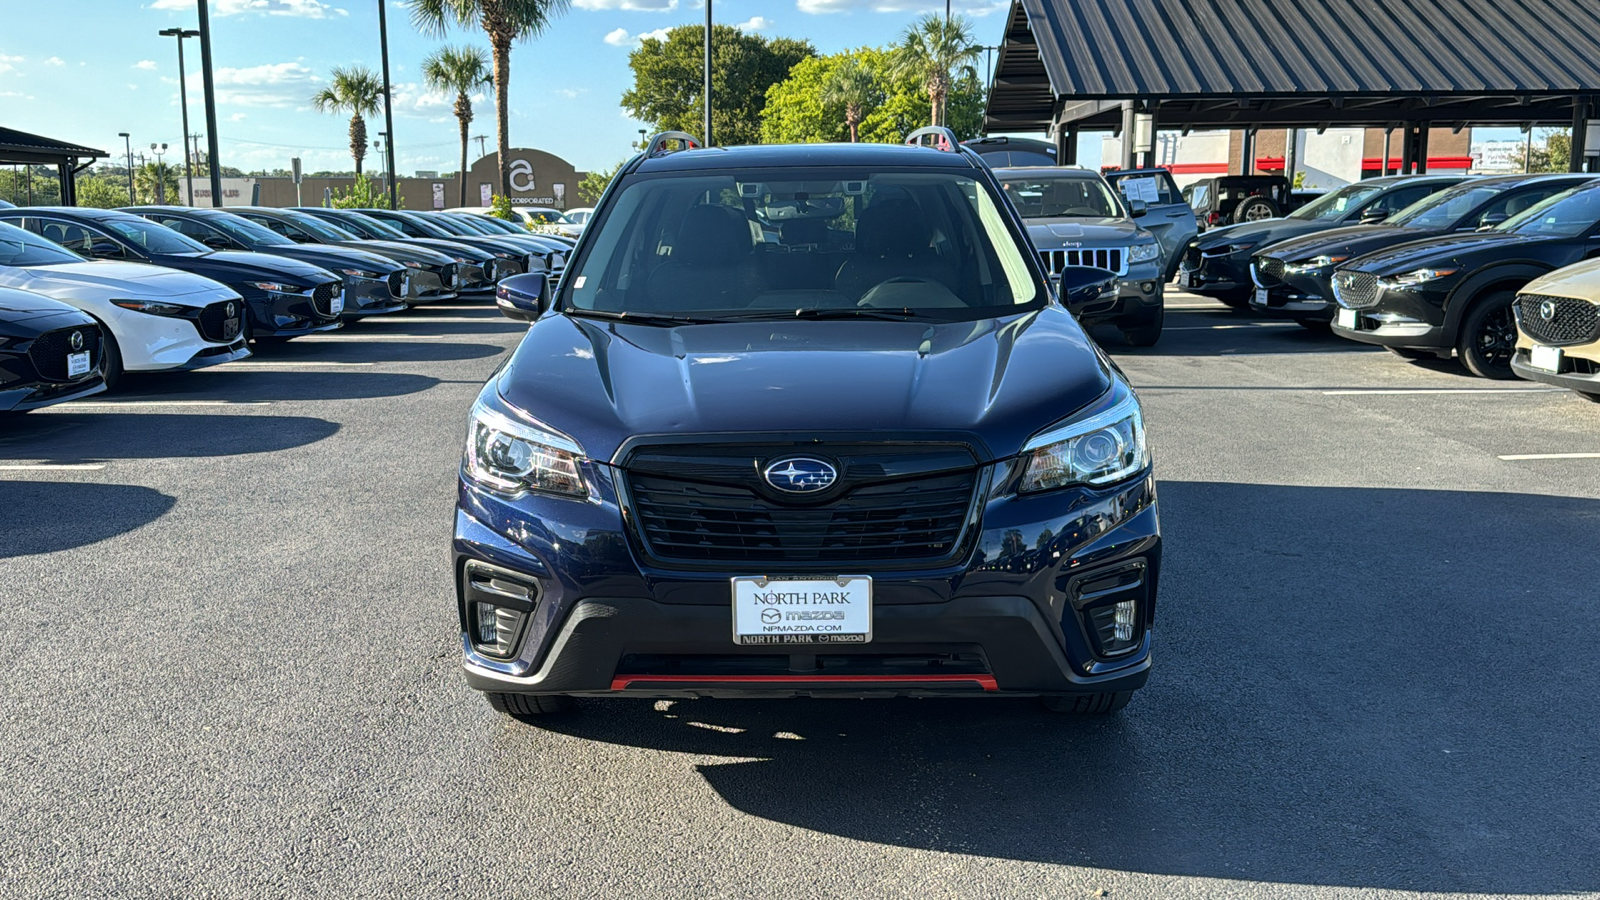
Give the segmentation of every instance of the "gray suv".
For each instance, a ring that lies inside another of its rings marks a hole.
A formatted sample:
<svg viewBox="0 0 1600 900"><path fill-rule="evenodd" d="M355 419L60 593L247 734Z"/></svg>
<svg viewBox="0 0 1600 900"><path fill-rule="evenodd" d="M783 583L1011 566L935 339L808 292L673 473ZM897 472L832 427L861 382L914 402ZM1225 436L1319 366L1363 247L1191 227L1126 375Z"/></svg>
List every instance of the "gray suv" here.
<svg viewBox="0 0 1600 900"><path fill-rule="evenodd" d="M1163 293L1169 255L1155 234L1134 220L1148 216L1149 206L1142 200L1125 200L1097 172L1067 167L1022 167L994 169L996 178L1026 224L1029 236L1053 282L1069 267L1102 268L1115 274L1120 284L1116 292L1072 308L1084 324L1108 323L1119 329L1130 344L1149 347L1159 340L1163 323Z"/></svg>

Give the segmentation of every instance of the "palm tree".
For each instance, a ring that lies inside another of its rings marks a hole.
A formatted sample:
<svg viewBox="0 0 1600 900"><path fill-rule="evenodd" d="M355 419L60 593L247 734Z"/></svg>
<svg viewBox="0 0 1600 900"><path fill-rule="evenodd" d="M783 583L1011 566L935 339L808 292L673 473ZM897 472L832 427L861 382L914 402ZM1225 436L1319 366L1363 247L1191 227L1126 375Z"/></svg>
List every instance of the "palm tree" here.
<svg viewBox="0 0 1600 900"><path fill-rule="evenodd" d="M367 131L364 117L378 112L383 94L382 80L372 70L360 66L334 67L329 85L310 98L312 105L318 112L335 113L349 112L351 116L349 130L350 147L357 177L362 174L362 164L367 148Z"/></svg>
<svg viewBox="0 0 1600 900"><path fill-rule="evenodd" d="M824 85L822 101L826 105L843 104L850 142L857 142L859 125L878 99L876 81L872 73L860 59L852 57L845 60L833 70Z"/></svg>
<svg viewBox="0 0 1600 900"><path fill-rule="evenodd" d="M510 52L515 41L539 36L548 28L553 18L569 10L572 0L408 0L414 24L425 33L442 36L452 22L466 28L481 28L488 36L493 55L494 91L496 96L498 180L501 196L510 195L508 151Z"/></svg>
<svg viewBox="0 0 1600 900"><path fill-rule="evenodd" d="M459 206L466 206L468 148L469 144L469 127L473 117L471 93L481 87L492 84L488 58L480 48L463 46L458 48L446 47L439 49L423 61L422 76L430 89L445 93L454 92L456 96L454 110L459 123L461 144L461 163L459 179Z"/></svg>
<svg viewBox="0 0 1600 900"><path fill-rule="evenodd" d="M946 106L952 83L952 71L959 69L964 74L976 79L975 62L981 52L981 46L975 43L970 22L961 16L948 20L936 14L928 14L907 28L895 50L895 68L898 74L916 78L922 83L930 99L932 125L943 125L946 120Z"/></svg>
<svg viewBox="0 0 1600 900"><path fill-rule="evenodd" d="M163 161L147 162L134 170L135 180L135 193L141 204L172 203L179 199L177 172L174 166Z"/></svg>

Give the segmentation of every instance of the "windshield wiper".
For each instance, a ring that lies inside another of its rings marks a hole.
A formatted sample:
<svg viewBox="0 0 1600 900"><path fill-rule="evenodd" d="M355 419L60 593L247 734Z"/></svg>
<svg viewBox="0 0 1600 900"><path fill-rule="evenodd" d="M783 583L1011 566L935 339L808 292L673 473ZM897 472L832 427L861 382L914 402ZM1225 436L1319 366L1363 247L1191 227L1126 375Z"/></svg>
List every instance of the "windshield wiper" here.
<svg viewBox="0 0 1600 900"><path fill-rule="evenodd" d="M629 311L584 310L568 308L560 311L564 314L573 317L618 321L646 325L671 326L694 324L709 324L722 320L658 314Z"/></svg>
<svg viewBox="0 0 1600 900"><path fill-rule="evenodd" d="M902 321L915 318L930 318L926 314L909 308L894 309L867 307L850 307L846 308L802 308L791 310L780 309L741 313L718 317L717 321L805 319L817 320L832 319L867 319L893 321Z"/></svg>

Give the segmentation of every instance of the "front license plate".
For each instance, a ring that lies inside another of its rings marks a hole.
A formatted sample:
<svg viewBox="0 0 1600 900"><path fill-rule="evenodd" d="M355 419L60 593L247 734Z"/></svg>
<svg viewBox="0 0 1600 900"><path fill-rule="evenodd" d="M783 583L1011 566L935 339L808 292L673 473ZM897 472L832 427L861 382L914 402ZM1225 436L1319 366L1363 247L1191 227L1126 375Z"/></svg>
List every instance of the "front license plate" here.
<svg viewBox="0 0 1600 900"><path fill-rule="evenodd" d="M1180 288L1187 289L1193 286L1193 274L1187 270L1180 270L1177 283Z"/></svg>
<svg viewBox="0 0 1600 900"><path fill-rule="evenodd" d="M332 299L330 305L330 310L332 315L339 315L345 310L345 299L343 293L341 292L335 294Z"/></svg>
<svg viewBox="0 0 1600 900"><path fill-rule="evenodd" d="M238 335L240 331L240 318L231 318L223 320L223 332L225 336L229 336L229 340Z"/></svg>
<svg viewBox="0 0 1600 900"><path fill-rule="evenodd" d="M1562 348L1535 345L1530 350L1530 365L1534 368L1553 373L1559 373L1563 354Z"/></svg>
<svg viewBox="0 0 1600 900"><path fill-rule="evenodd" d="M407 297L411 296L411 277L408 275L402 277L401 288L401 294L403 297Z"/></svg>
<svg viewBox="0 0 1600 900"><path fill-rule="evenodd" d="M1269 293L1267 289L1263 288L1257 288L1255 292L1255 303L1260 306L1269 306Z"/></svg>
<svg viewBox="0 0 1600 900"><path fill-rule="evenodd" d="M77 377L87 374L90 370L90 355L88 351L69 354L67 358L67 371L68 377Z"/></svg>
<svg viewBox="0 0 1600 900"><path fill-rule="evenodd" d="M1340 308L1336 314L1336 323L1338 327L1350 330L1357 330L1357 314L1355 310Z"/></svg>
<svg viewBox="0 0 1600 900"><path fill-rule="evenodd" d="M869 576L854 575L829 577L776 579L752 576L733 577L733 639L736 644L749 645L849 643L866 643L872 640L872 581Z"/></svg>

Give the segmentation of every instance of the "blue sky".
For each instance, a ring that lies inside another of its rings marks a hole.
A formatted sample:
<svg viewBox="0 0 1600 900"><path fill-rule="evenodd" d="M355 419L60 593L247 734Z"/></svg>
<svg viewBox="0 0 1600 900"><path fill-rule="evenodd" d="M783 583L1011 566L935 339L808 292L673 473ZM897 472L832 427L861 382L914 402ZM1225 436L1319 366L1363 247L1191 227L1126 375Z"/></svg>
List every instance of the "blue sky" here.
<svg viewBox="0 0 1600 900"><path fill-rule="evenodd" d="M121 153L120 131L131 132L135 153L157 141L171 144L168 159L182 159L175 41L156 35L161 28L196 26L196 0L59 0L9 4L0 35L0 124ZM348 169L347 118L315 113L306 102L334 65L364 64L378 70L377 0L210 0L222 163L248 169L287 167L290 157L301 155L307 170ZM701 0L577 0L543 38L515 46L512 61L511 144L553 151L583 169L605 167L627 156L641 126L621 111L618 99L631 82L626 56L641 34L704 20ZM918 13L944 9L943 0L714 0L715 21L766 34L808 39L822 52L890 43ZM419 83L420 60L443 42L487 44L480 33L453 32L442 40L422 36L412 27L403 0L388 0L391 67L395 88L395 129L399 171L454 169L460 146L450 98L429 94ZM975 16L980 41L997 44L1008 0L953 0L955 9ZM186 41L191 131L205 131L198 72L199 42ZM493 106L487 99L477 105L472 133L494 136ZM382 122L368 124L374 138Z"/></svg>

